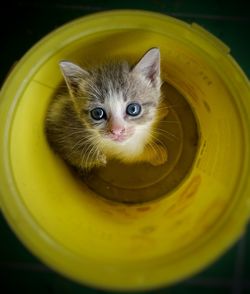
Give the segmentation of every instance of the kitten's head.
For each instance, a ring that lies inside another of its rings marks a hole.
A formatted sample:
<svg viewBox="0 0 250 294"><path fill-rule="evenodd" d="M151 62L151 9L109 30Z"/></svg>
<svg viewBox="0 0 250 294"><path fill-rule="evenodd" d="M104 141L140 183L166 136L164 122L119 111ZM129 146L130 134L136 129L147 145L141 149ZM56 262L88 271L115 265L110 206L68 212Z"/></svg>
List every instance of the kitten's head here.
<svg viewBox="0 0 250 294"><path fill-rule="evenodd" d="M160 77L160 54L159 49L153 48L148 51L139 61L136 65L130 68L127 62L113 63L108 63L96 68L87 71L78 66L68 61L64 61L60 63L61 68L76 110L82 120L98 134L103 139L120 144L140 135L153 123L157 107L159 103L161 82Z"/></svg>

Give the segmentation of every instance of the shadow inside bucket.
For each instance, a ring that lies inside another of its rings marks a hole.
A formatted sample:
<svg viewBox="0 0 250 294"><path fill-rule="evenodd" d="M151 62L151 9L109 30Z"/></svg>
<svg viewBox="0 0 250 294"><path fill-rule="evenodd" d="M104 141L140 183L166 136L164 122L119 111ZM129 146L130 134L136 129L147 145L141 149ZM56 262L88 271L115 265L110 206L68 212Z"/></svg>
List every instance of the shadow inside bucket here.
<svg viewBox="0 0 250 294"><path fill-rule="evenodd" d="M168 194L179 185L191 169L193 163L196 155L199 144L199 133L195 116L190 106L184 97L174 87L167 83L163 83L162 92L169 105L169 112L167 116L159 125L160 133L159 140L164 143L168 150L168 160L165 164L158 166L153 166L148 163L129 164L124 164L115 160L110 160L105 167L93 170L84 177L84 181L89 188L99 195L111 200L126 203L141 203L159 198Z"/></svg>

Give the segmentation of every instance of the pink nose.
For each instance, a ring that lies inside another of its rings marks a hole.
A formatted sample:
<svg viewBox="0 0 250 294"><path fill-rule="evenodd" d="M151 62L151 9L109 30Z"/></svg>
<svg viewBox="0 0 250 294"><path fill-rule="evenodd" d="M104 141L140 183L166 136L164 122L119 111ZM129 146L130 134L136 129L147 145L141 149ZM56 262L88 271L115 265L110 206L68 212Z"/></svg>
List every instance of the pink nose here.
<svg viewBox="0 0 250 294"><path fill-rule="evenodd" d="M118 127L116 128L112 128L110 131L113 135L118 136L124 134L125 130L125 128L123 127Z"/></svg>

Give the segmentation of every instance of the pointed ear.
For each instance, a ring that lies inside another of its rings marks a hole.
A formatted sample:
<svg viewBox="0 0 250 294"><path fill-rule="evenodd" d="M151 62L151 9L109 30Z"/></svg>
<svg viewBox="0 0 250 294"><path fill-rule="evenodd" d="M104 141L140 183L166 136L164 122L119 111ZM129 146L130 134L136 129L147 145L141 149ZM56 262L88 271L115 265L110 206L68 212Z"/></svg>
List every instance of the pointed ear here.
<svg viewBox="0 0 250 294"><path fill-rule="evenodd" d="M160 86L160 50L157 48L153 48L148 51L145 54L134 67L132 71L138 74L142 75L148 80L149 80L152 85L157 87Z"/></svg>
<svg viewBox="0 0 250 294"><path fill-rule="evenodd" d="M70 94L74 96L78 93L81 88L81 83L89 74L88 72L83 69L79 66L71 62L67 61L61 61L59 64L66 83L69 90Z"/></svg>

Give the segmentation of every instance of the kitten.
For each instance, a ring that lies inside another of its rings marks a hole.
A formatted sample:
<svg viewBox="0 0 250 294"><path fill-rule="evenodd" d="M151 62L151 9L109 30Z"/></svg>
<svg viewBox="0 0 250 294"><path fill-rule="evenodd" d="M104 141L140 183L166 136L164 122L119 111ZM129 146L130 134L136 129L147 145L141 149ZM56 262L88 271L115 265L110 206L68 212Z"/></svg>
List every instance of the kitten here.
<svg viewBox="0 0 250 294"><path fill-rule="evenodd" d="M160 51L156 48L152 48L131 68L127 62L108 63L92 69L86 70L73 63L66 61L59 62L69 92L57 96L53 99L49 107L46 119L46 131L49 142L54 150L59 153L65 161L81 170L87 170L105 165L109 159L114 158L126 163L143 162L148 162L154 165L163 164L167 159L167 150L156 142L154 129L160 119L164 115L161 110L161 89L160 68Z"/></svg>

